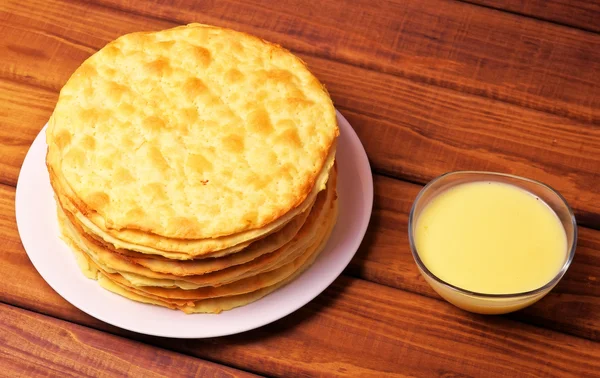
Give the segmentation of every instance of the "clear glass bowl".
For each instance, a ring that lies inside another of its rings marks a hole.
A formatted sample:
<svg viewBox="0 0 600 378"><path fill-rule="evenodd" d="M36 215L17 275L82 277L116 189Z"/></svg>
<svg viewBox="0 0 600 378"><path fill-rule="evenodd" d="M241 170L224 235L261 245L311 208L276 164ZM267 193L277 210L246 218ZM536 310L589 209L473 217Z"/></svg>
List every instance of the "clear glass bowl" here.
<svg viewBox="0 0 600 378"><path fill-rule="evenodd" d="M431 181L420 191L413 204L409 217L409 241L412 254L420 272L431 287L441 296L449 302L467 311L484 314L502 314L518 310L530 305L542 298L557 284L564 275L571 263L575 253L577 238L577 227L574 215L570 207L565 200L557 191L546 185L537 181L512 175L490 172L466 171L458 171L445 174ZM562 267L553 279L541 287L531 291L511 294L487 294L474 292L462 289L442 280L429 271L420 258L419 253L415 245L414 236L417 219L429 201L440 193L456 185L476 181L490 181L510 184L522 188L537 196L548 204L557 215L566 233L568 250Z"/></svg>

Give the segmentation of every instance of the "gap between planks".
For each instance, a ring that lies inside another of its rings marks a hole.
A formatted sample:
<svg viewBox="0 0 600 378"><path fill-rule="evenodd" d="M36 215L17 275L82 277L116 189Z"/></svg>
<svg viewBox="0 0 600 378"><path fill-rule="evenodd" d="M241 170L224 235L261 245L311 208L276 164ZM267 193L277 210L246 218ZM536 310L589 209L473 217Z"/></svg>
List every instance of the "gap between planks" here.
<svg viewBox="0 0 600 378"><path fill-rule="evenodd" d="M517 312L499 315L486 315L489 316L500 316L513 321L525 324L538 329L542 329L587 340L594 342L598 342L597 339L580 334L569 332L559 329L546 327L531 320L531 318L518 316L520 311L515 311ZM418 291L405 288L401 288L382 282L374 281L361 277L360 274L356 273L357 268L350 263L343 271L342 275L355 279L370 282L375 284L393 289L400 290L409 293L418 295L438 301L439 302L446 303L448 302L438 295L430 295Z"/></svg>
<svg viewBox="0 0 600 378"><path fill-rule="evenodd" d="M496 11L535 20L541 22L552 24L560 26L567 28L578 30L596 35L600 34L600 32L595 30L580 26L557 21L542 17L534 15L497 7L498 6L489 5L476 2L478 1L468 0L453 0L458 2Z"/></svg>

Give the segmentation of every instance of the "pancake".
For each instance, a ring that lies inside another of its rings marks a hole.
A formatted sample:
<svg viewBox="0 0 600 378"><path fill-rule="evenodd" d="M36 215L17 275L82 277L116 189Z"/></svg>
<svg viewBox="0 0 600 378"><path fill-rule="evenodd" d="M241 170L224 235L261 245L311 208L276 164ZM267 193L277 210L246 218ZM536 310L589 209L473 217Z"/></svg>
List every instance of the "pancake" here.
<svg viewBox="0 0 600 378"><path fill-rule="evenodd" d="M223 250L258 238L280 228L311 205L310 196L323 189L333 158L338 130L333 106L327 92L301 61L287 50L252 36L222 28L194 24L158 32L128 34L110 43L83 63L64 86L47 129L47 163L62 204L94 233L116 246L148 253L179 252L196 256Z"/></svg>

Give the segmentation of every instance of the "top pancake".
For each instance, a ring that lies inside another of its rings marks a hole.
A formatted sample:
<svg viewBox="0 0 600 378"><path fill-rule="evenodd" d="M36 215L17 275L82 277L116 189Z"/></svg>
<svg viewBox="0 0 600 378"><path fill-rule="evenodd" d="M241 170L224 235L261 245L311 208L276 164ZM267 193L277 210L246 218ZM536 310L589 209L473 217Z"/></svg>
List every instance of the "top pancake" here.
<svg viewBox="0 0 600 378"><path fill-rule="evenodd" d="M128 34L110 43L83 63L63 88L47 130L48 164L73 193L73 202L83 214L98 226L107 230L137 230L168 238L195 239L215 238L263 228L302 204L313 190L317 178L328 170L325 165L338 133L334 108L326 91L300 60L283 48L242 33L204 25L193 24L159 32Z"/></svg>

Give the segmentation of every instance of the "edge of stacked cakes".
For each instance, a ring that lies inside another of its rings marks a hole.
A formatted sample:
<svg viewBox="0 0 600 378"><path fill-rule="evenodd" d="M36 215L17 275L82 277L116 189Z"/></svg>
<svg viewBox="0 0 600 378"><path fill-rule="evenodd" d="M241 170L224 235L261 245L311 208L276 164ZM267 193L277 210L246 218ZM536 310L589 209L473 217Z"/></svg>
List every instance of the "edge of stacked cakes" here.
<svg viewBox="0 0 600 378"><path fill-rule="evenodd" d="M81 65L63 89L47 130L47 164L57 204L57 213L62 237L74 253L83 273L106 289L133 300L194 313L216 313L255 301L289 282L308 268L325 247L337 219L337 168L334 162L338 131L334 108L326 91L298 58L280 47L242 33L206 25L195 24L158 32L128 34L109 44ZM183 91L183 97L172 99L172 87ZM118 72L127 62L133 66L133 72ZM231 90L257 97L247 101ZM166 55L177 48L176 61ZM211 113L199 113L201 106Z"/></svg>

